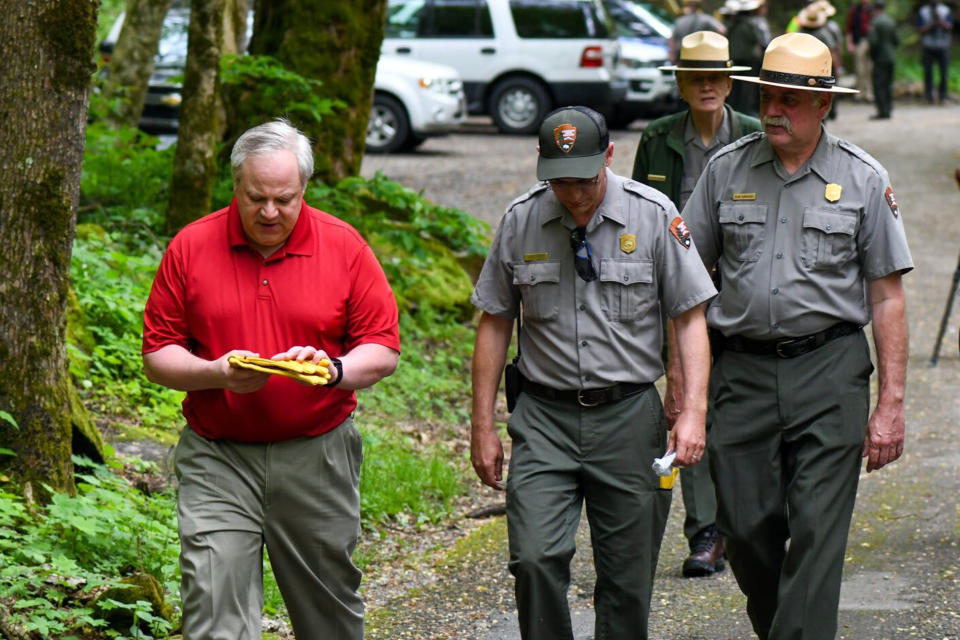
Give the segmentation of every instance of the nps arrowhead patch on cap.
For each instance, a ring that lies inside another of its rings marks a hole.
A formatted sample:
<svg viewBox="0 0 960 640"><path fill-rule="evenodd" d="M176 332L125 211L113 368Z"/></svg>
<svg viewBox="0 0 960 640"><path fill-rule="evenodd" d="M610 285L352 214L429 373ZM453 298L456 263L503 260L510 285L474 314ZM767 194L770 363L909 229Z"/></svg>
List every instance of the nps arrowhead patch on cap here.
<svg viewBox="0 0 960 640"><path fill-rule="evenodd" d="M573 149L577 136L577 131L576 127L568 123L564 123L554 128L553 133L555 142L558 148L565 153L569 153Z"/></svg>

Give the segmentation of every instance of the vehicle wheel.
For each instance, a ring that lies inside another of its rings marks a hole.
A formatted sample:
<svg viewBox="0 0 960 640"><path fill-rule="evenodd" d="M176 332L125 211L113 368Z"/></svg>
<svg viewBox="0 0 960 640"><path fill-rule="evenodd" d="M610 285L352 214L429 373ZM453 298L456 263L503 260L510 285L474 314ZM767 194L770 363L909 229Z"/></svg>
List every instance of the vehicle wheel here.
<svg viewBox="0 0 960 640"><path fill-rule="evenodd" d="M392 97L385 95L375 95L372 106L366 134L366 151L372 153L390 153L404 148L410 136L409 120L402 104Z"/></svg>
<svg viewBox="0 0 960 640"><path fill-rule="evenodd" d="M491 93L490 111L493 119L500 132L511 134L527 134L536 133L541 122L551 108L551 100L543 86L537 81L524 77L512 77L499 81Z"/></svg>

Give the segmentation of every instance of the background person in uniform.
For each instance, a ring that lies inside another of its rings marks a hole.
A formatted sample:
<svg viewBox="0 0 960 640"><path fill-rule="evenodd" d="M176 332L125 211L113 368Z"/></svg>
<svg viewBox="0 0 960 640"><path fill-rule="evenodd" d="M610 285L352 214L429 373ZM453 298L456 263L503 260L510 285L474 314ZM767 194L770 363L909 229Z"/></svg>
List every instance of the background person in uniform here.
<svg viewBox="0 0 960 640"><path fill-rule="evenodd" d="M663 192L681 211L709 158L721 148L745 134L761 130L758 119L736 112L724 103L733 85L729 73L749 70L745 67L731 65L727 38L717 33L702 31L687 35L683 40L680 58L676 65L659 68L663 71L674 71L680 95L689 109L657 119L645 128L635 156L632 178ZM687 577L707 576L724 568L723 542L716 529L716 495L705 457L703 463L680 471L683 503L685 510L684 534L689 542L690 554L683 563L682 574ZM674 353L667 361L667 390L665 404L667 422L670 427L680 412L682 389L670 383L680 365Z"/></svg>
<svg viewBox="0 0 960 640"><path fill-rule="evenodd" d="M916 26L921 38L922 56L921 60L924 71L924 95L928 103L934 103L933 78L933 67L935 63L939 70L939 79L937 99L939 104L944 104L948 94L949 70L949 54L953 22L950 8L943 3L932 1L923 5L918 12Z"/></svg>
<svg viewBox="0 0 960 640"><path fill-rule="evenodd" d="M872 89L871 62L869 55L869 44L867 38L869 31L872 14L872 6L870 0L858 0L849 6L846 18L845 30L847 50L853 58L856 81L856 88L863 93L859 98L869 102L873 102Z"/></svg>
<svg viewBox="0 0 960 640"><path fill-rule="evenodd" d="M607 170L614 153L602 115L584 107L565 107L549 113L539 128L538 185L510 204L501 222L471 300L482 311L474 350L471 460L483 484L503 489L503 448L494 424L494 404L515 317L522 314L519 367L523 389L507 426L513 444L506 484L510 556L521 635L524 639L573 640L568 604L569 564L575 550L575 536L584 500L590 526L597 577L594 593L597 639L647 639L652 584L671 498L672 476L662 479L650 468L655 458L674 448L677 465L696 465L703 453L709 355L702 306L716 291L674 206L663 194ZM684 388L684 410L668 433L659 395L652 383L663 374L661 306L675 319L682 365L690 377Z"/></svg>
<svg viewBox="0 0 960 640"><path fill-rule="evenodd" d="M798 32L812 35L825 44L831 52L832 62L831 74L836 78L840 77L844 41L843 34L838 25L829 18L837 12L827 0L819 0L809 4L797 14ZM835 96L827 119L837 118L837 99Z"/></svg>
<svg viewBox="0 0 960 640"><path fill-rule="evenodd" d="M261 638L263 548L265 544L297 638L360 639L363 635L363 603L358 591L361 575L350 559L359 535L361 439L351 417L356 404L354 389L367 387L395 371L399 351L397 307L386 278L369 247L351 226L304 203L303 192L314 168L310 140L283 120L252 127L236 141L231 156L235 190L232 204L189 225L173 238L162 260L145 309L143 345L144 369L149 380L187 393L182 410L187 422L176 450L176 470L180 484L178 504L182 580L183 636L192 640ZM332 379L327 386L312 386L230 365L230 356L260 354L278 360L320 361L330 357Z"/></svg>
<svg viewBox="0 0 960 640"><path fill-rule="evenodd" d="M835 85L829 49L813 36L797 33L778 37L768 46L759 77L733 77L760 85L763 133L750 134L721 150L710 161L684 210L705 265L719 269L723 287L707 310L708 327L720 334L711 375L710 467L718 491L718 526L726 539L728 559L743 593L754 630L762 640L835 637L843 561L863 456L869 473L897 459L903 452L907 332L901 275L913 268L901 215L885 169L857 146L831 135L821 126L835 92L850 92ZM871 321L877 353L878 403L870 416L870 351L862 327Z"/></svg>
<svg viewBox="0 0 960 640"><path fill-rule="evenodd" d="M682 40L685 36L698 31L714 31L722 34L726 33L726 27L713 17L703 12L701 0L683 0L683 14L676 19L669 45L671 61L675 63L678 59Z"/></svg>
<svg viewBox="0 0 960 640"><path fill-rule="evenodd" d="M873 67L873 85L877 112L870 119L887 119L891 118L893 99L893 85L895 58L895 49L900 43L895 21L886 13L884 0L874 0L874 14L871 21L871 26L868 39Z"/></svg>
<svg viewBox="0 0 960 640"><path fill-rule="evenodd" d="M761 26L761 22L757 20L755 12L762 4L762 0L745 0L739 3L739 12L731 16L727 34L729 42L730 53L733 64L749 67L755 74L761 63L764 49L769 38L769 28L765 31ZM758 116L759 106L757 93L738 83L734 83L728 102L734 110L753 116Z"/></svg>

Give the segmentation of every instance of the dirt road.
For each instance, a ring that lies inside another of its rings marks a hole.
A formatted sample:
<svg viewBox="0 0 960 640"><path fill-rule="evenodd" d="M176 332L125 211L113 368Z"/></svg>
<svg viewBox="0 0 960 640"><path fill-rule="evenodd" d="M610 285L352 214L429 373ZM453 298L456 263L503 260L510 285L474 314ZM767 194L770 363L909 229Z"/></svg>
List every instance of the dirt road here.
<svg viewBox="0 0 960 640"><path fill-rule="evenodd" d="M956 302L937 368L930 368L929 360L960 251L960 194L951 175L960 162L960 108L896 104L893 121L870 121L871 107L849 104L829 129L863 147L888 168L907 229L916 269L905 278L911 341L907 396L907 445L903 458L889 468L863 475L847 553L838 638L854 640L960 640L960 357L957 346L960 311ZM494 519L432 565L435 580L371 608L370 638L441 638L499 640L518 638L513 612L512 578L507 574L502 519ZM461 208L495 225L509 200L526 190L534 181L536 138L493 135L492 128L475 122L468 133L428 141L417 154L366 158L362 169L365 176L379 169L438 203ZM753 638L742 599L729 570L710 579L683 580L679 570L687 549L682 534L682 504L677 494L660 559L651 618L651 637L690 640L725 640ZM591 596L593 576L587 539L582 537L574 568L570 600L578 621L578 639L592 638ZM613 133L615 171L628 175L640 130ZM502 498L491 491L486 494L492 504Z"/></svg>

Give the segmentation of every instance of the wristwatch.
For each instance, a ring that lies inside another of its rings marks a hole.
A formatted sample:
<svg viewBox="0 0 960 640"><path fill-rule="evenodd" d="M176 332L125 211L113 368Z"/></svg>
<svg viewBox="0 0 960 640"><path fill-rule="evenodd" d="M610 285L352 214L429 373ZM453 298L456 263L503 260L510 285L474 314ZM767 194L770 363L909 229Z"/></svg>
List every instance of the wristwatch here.
<svg viewBox="0 0 960 640"><path fill-rule="evenodd" d="M342 362L339 358L333 357L329 358L332 366L336 369L338 375L335 381L326 384L327 387L334 387L340 384L342 380L343 376L343 371Z"/></svg>

